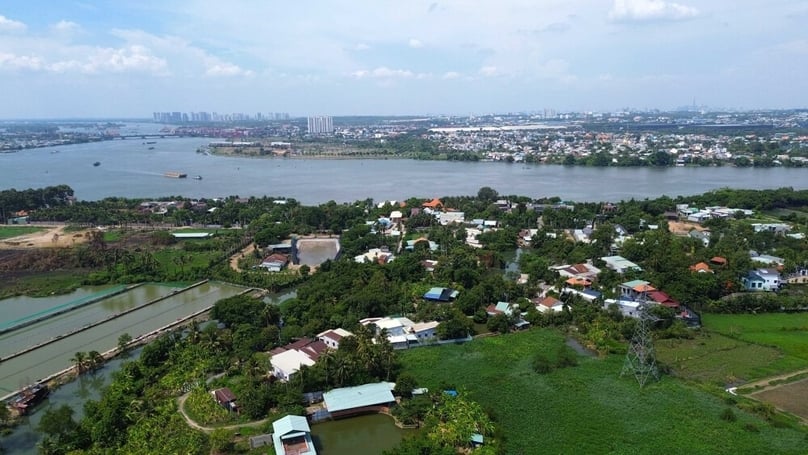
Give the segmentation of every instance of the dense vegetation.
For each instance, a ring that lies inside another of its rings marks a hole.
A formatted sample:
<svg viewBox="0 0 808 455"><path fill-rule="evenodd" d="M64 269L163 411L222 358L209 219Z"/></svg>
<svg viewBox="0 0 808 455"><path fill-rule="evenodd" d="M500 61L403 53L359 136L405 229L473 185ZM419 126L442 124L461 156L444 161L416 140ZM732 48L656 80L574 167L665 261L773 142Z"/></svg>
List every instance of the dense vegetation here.
<svg viewBox="0 0 808 455"><path fill-rule="evenodd" d="M148 281L184 281L214 278L275 291L295 284L298 295L276 307L243 295L218 302L210 315L225 326L196 327L161 338L145 348L139 360L125 365L98 402L87 402L83 419L75 421L70 409L51 409L41 428L47 437L42 451L139 452L156 447L166 452L206 453L227 441L227 434L206 435L191 430L178 413L176 397L190 393L185 409L201 423L215 425L303 412L301 393L382 380L400 380L397 392L406 397L416 384L437 391L457 386L462 396L456 403L439 394L406 402L395 412L401 420L426 426L418 438L406 441L394 454L447 453L463 445L471 425L492 441L486 451L527 454L538 436L551 453L579 447L586 452L621 451L627 443L643 454L655 448L672 453L686 446L696 453L760 452L767 446L788 454L806 450L800 431L774 427L736 406L731 420L718 418L727 405L710 395L669 377L639 393L633 381L616 378L636 321L596 302L564 297L564 311L541 314L530 301L546 286L557 286L548 294L556 297L563 280L550 266L591 260L602 269L595 286L607 297L615 297L618 283L642 278L692 308L705 313L745 313L805 309L804 293L798 286L758 298L742 291L740 277L754 266L747 252L753 249L785 258L784 274L808 265L806 241L752 230L751 223L785 220L804 233L808 222L808 192L783 189L762 191L718 190L700 196L623 201L608 208L602 203L563 204L560 200L505 196L485 187L475 196L443 197L443 205L465 213L465 218L496 221L499 228L480 234L481 249L466 245L466 226L443 226L424 211L405 220L405 240L426 239L438 245L434 252L425 241L397 252L398 239L385 236L378 218L420 207L422 200L410 199L401 206L378 206L371 201L306 207L293 200L263 198L193 201L170 198L164 215L141 210L142 201L121 199L23 207L36 219L112 226L108 231L91 230L86 242L64 250L42 250L0 264L1 271L38 270L29 279L59 271L79 284ZM706 331L688 329L668 310L657 306L655 332L664 371L714 387L796 368L805 356L799 340L805 324L779 318L756 332L757 316L705 315ZM259 250L298 234L341 235L342 256L310 271L271 274L249 268L259 260L260 252L242 259L239 273L226 260L251 243ZM468 345L418 349L398 355L382 335L358 324L359 319L397 314L440 323L436 332L441 339L463 338L477 327L507 335L521 318L535 327L527 332L478 340ZM282 385L269 376L268 350L336 326L357 334ZM668 232L665 214L681 202L697 206L720 205L756 210L754 218L709 221L710 242ZM620 254L642 266L643 271L620 275L606 269L598 258L612 253L619 228L631 237L618 245ZM227 415L205 400L211 387L230 386L242 405L242 416ZM602 358L579 358L564 346L558 329L567 329ZM377 246L396 251L396 259L386 264L356 263L353 257ZM217 234L207 239L177 241L164 229L190 225ZM421 296L436 285L461 291L452 304L427 303ZM523 285L502 269L518 244L521 248L519 265L528 278ZM728 259L712 273L690 273L689 266L716 256ZM489 317L485 308L502 300L520 305L512 314ZM591 243L575 242L566 230L592 227ZM473 417L459 422L446 412L455 405ZM92 369L86 354L76 353L76 364ZM528 244L518 238L525 229L537 230ZM423 264L426 259L438 262L429 273ZM791 426L789 419L774 420L779 425ZM548 431L535 431L545 421Z"/></svg>

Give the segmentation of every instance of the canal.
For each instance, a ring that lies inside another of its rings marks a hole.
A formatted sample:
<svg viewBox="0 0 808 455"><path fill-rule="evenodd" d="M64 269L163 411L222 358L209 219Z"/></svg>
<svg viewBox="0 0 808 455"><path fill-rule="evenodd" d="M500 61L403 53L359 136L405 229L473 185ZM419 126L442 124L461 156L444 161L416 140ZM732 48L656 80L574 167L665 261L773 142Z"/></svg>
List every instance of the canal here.
<svg viewBox="0 0 808 455"><path fill-rule="evenodd" d="M190 314L212 305L217 301L241 293L244 288L221 283L206 283L173 296L169 294L179 289L155 284L144 285L127 292L7 334L0 341L3 351L18 351L20 346L25 347L61 334L73 328L83 326L128 309L134 308L158 297L169 295L166 299L89 329L4 362L0 366L0 397L70 366L70 360L76 352L98 351L103 352L116 346L118 337L125 332L134 337L148 333ZM5 301L0 301L1 309ZM6 348L7 343L14 348Z"/></svg>
<svg viewBox="0 0 808 455"><path fill-rule="evenodd" d="M90 374L86 374L71 382L61 386L57 389L52 391L48 398L35 408L34 412L23 418L19 424L12 429L11 433L0 437L0 445L8 454L33 455L38 454L37 445L43 437L36 429L44 413L49 409L59 407L66 404L74 410L73 418L78 421L83 415L83 405L88 400L96 400L100 398L102 388L110 384L112 373L118 370L123 362L137 358L142 350L138 348L133 350L123 357L119 357L109 361L101 368Z"/></svg>

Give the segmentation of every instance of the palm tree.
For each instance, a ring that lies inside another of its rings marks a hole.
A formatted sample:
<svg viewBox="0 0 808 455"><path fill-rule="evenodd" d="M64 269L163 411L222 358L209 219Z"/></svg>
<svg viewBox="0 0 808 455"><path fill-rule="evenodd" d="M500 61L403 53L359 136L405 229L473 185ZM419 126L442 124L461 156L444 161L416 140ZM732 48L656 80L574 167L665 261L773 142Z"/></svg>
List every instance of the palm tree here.
<svg viewBox="0 0 808 455"><path fill-rule="evenodd" d="M91 370L95 370L102 366L106 359L97 351L93 350L87 354L89 360L87 360Z"/></svg>
<svg viewBox="0 0 808 455"><path fill-rule="evenodd" d="M86 354L83 352L76 352L72 358L71 357L70 362L75 364L77 374L81 374L84 370L86 366L87 358Z"/></svg>

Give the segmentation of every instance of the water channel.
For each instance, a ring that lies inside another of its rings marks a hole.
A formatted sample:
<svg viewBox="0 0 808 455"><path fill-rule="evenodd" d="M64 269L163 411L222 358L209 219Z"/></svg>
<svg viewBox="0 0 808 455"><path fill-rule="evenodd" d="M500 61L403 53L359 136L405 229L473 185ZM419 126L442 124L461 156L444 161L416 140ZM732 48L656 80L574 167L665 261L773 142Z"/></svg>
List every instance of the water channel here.
<svg viewBox="0 0 808 455"><path fill-rule="evenodd" d="M206 283L199 286L92 328L65 338L20 356L4 361L0 366L0 396L8 393L70 366L70 359L77 352L97 351L103 352L116 346L118 337L125 332L134 337L153 331L189 314L207 307L219 300L241 293L244 288L221 283ZM35 344L71 330L138 306L159 297L167 296L179 288L153 284L148 284L127 292L3 335L0 339L2 353L15 352L24 347ZM9 304L15 307L24 303L25 299L18 298ZM4 299L0 304L0 312L6 303ZM37 302L36 307L47 306L41 302ZM29 298L32 303L39 299ZM63 301L63 296L59 296L59 301Z"/></svg>
<svg viewBox="0 0 808 455"><path fill-rule="evenodd" d="M84 375L76 380L61 386L57 389L52 391L48 398L41 403L31 414L23 418L19 425L13 428L12 432L8 435L0 437L0 444L8 454L33 455L38 454L37 445L43 437L36 429L43 415L48 409L58 407L66 404L74 410L74 419L79 420L83 415L83 406L86 401L99 399L103 388L110 383L112 373L118 370L123 362L137 358L142 350L138 348L131 351L124 357L115 358L93 373Z"/></svg>

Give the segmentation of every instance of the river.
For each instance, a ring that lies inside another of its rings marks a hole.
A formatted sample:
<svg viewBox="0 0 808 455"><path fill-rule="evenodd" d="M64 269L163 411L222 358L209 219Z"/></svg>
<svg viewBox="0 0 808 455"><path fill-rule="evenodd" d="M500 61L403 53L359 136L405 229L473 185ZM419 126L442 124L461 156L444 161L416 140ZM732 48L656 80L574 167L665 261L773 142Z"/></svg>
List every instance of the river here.
<svg viewBox="0 0 808 455"><path fill-rule="evenodd" d="M612 201L695 194L722 187L760 189L790 186L799 189L808 188L808 170L795 168L676 167L670 168L600 168L573 166L510 164L495 162L458 162L381 159L367 160L324 160L277 158L250 158L215 156L197 153L196 149L216 139L200 138L151 139L155 144L144 144L142 139L118 140L25 150L14 153L0 154L0 167L3 171L0 189L39 187L61 184L69 184L81 200L96 200L108 197L153 198L176 195L193 198L230 196L274 196L293 197L306 204L317 204L329 201L348 202L370 198L381 200L475 194L480 187L489 186L501 193L537 197L557 196L570 201ZM166 178L163 174L170 171L187 173L189 177L199 175L203 180ZM152 131L154 124L128 125L127 131Z"/></svg>

